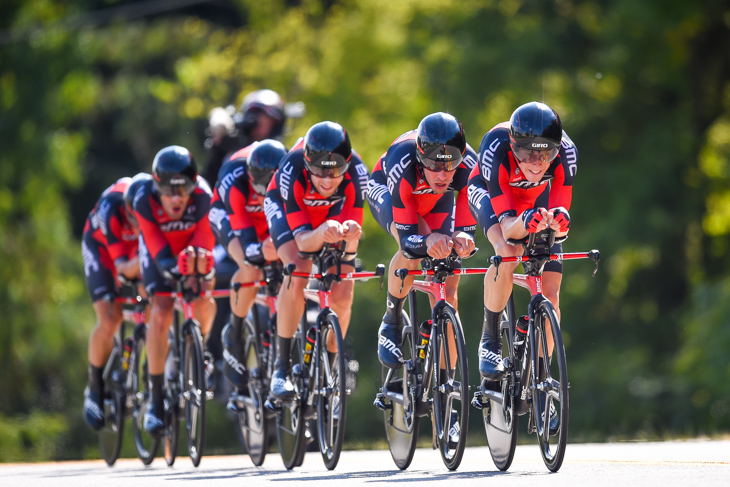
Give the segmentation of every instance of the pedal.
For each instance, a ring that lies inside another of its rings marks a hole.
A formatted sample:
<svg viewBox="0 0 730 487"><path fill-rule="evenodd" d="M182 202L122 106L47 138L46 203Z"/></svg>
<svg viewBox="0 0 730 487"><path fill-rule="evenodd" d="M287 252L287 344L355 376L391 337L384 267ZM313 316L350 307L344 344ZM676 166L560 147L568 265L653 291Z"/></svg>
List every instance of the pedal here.
<svg viewBox="0 0 730 487"><path fill-rule="evenodd" d="M238 413L239 409L237 405L237 395L235 390L234 390L226 405L226 410L230 411L234 413Z"/></svg>
<svg viewBox="0 0 730 487"><path fill-rule="evenodd" d="M272 412L277 412L277 411L281 410L281 404L277 399L272 396L267 396L267 398L264 404L264 407L268 410Z"/></svg>
<svg viewBox="0 0 730 487"><path fill-rule="evenodd" d="M375 402L372 404L379 409L383 411L385 411L393 408L393 405L390 403L385 404L385 395L381 392L380 392L376 394Z"/></svg>
<svg viewBox="0 0 730 487"><path fill-rule="evenodd" d="M476 391L471 402L472 406L479 410L483 410L486 406L486 405L483 401L483 395L481 391Z"/></svg>

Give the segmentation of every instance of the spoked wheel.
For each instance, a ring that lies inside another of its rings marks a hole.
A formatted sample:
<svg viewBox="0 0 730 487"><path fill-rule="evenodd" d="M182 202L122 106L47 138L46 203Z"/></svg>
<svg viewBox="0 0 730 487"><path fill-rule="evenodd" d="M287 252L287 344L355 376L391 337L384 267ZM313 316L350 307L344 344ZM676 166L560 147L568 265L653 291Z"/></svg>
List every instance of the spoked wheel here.
<svg viewBox="0 0 730 487"><path fill-rule="evenodd" d="M510 358L511 365L508 369L502 381L491 383L497 392L501 392L503 399L503 404L490 399L489 405L482 410L484 424L490 453L496 467L501 471L505 471L511 466L516 448L518 433L519 416L516 414L514 393L509 392L515 390L517 373L521 364L513 363L515 355L511 352L514 338L514 303L511 296L509 302L502 315L501 328L503 339L503 350Z"/></svg>
<svg viewBox="0 0 730 487"><path fill-rule="evenodd" d="M292 362L297 373L293 374L292 380L297 395L293 401L281 403L281 408L277 410L276 423L277 440L283 463L289 470L301 464L305 449L305 422L300 405L303 380L301 373L302 356L301 351L301 333L297 332L291 344L291 352Z"/></svg>
<svg viewBox="0 0 730 487"><path fill-rule="evenodd" d="M323 321L320 331L315 355L318 374L316 387L320 394L317 403L317 433L320 450L326 467L330 470L334 469L338 463L344 440L346 417L347 393L347 364L345 356L345 347L338 319L335 314L329 314ZM331 362L326 347L328 341L335 341L338 351Z"/></svg>
<svg viewBox="0 0 730 487"><path fill-rule="evenodd" d="M470 400L469 396L467 358L463 331L453 309L447 306L440 311L437 325L432 329L431 339L433 343L434 385L435 383L433 415L435 420L436 434L443 462L449 470L457 469L462 459L466 443Z"/></svg>
<svg viewBox="0 0 730 487"><path fill-rule="evenodd" d="M202 346L202 340L197 327L191 327L190 332L185 334L184 350L183 359L183 389L182 393L185 406L185 422L188 435L188 451L193 464L196 468L202 460L205 429L205 415L206 393L205 370Z"/></svg>
<svg viewBox="0 0 730 487"><path fill-rule="evenodd" d="M156 455L159 445L159 439L152 437L145 432L143 426L144 415L150 404L150 397L148 369L144 335L135 337L135 344L130 361L130 373L132 397L132 421L136 448L138 456L144 465L150 465Z"/></svg>
<svg viewBox="0 0 730 487"><path fill-rule="evenodd" d="M545 364L536 371L537 383L532 395L535 425L542 456L545 464L550 471L557 472L561 466L564 458L568 431L569 408L567 366L563 340L556 311L548 300L542 300L536 310L533 343L539 361ZM551 361L542 358L550 356L548 348L552 344L554 348ZM552 435L550 430L551 418L557 423L557 428L553 428Z"/></svg>
<svg viewBox="0 0 730 487"><path fill-rule="evenodd" d="M386 396L383 401L385 405L384 414L384 420L387 440L392 458L399 469L404 470L408 468L415 452L419 429L419 417L416 413L417 397L416 399L417 375L420 365L416 363L417 355L415 344L414 332L404 312L404 320L406 324L403 328L402 341L402 349L404 357L404 363L412 365L410 372L407 365L397 369L382 368L382 380L387 392L395 395L397 399L391 399Z"/></svg>
<svg viewBox="0 0 730 487"><path fill-rule="evenodd" d="M120 453L123 434L125 403L124 384L125 372L122 368L121 359L121 345L115 337L115 346L106 368L104 380L107 386L106 396L104 400L105 425L99 432L99 443L102 456L110 467L114 464Z"/></svg>
<svg viewBox="0 0 730 487"><path fill-rule="evenodd" d="M245 329L244 346L245 353L244 362L250 375L248 385L245 390L239 392L243 397L243 409L239 411L238 416L239 425L245 447L254 465L259 466L263 464L268 448L268 433L266 413L264 406L266 395L266 389L264 379L266 373L258 349L257 335L254 324L247 321Z"/></svg>

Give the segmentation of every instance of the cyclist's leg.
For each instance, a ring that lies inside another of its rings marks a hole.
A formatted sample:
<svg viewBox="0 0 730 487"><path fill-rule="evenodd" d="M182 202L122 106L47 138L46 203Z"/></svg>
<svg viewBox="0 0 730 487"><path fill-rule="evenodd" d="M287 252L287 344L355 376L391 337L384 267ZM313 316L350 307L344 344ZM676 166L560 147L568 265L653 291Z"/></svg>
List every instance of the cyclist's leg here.
<svg viewBox="0 0 730 487"><path fill-rule="evenodd" d="M492 380L499 380L504 373L504 367L502 359L502 342L500 326L501 314L507 303L512 291L513 279L513 274L518 264L510 263L500 264L499 271L492 265L484 277L484 316L482 336L479 348L479 366L481 377ZM485 235L493 246L496 255L505 256L516 256L522 253L522 247L508 245L505 240L500 226L492 210L491 204L487 197L481 200L480 210L476 212L476 208L472 206L472 211L475 215Z"/></svg>
<svg viewBox="0 0 730 487"><path fill-rule="evenodd" d="M193 305L195 318L199 322L203 336L205 339L212 327L216 312L217 306L214 298L210 297L205 298L199 298L194 301ZM213 279L201 281L201 292L213 290L215 286L215 278L211 278Z"/></svg>
<svg viewBox="0 0 730 487"><path fill-rule="evenodd" d="M150 407L146 410L144 418L144 429L153 436L160 436L164 430L164 397L163 388L165 364L169 348L168 341L168 333L173 320L174 302L173 298L156 296L154 292L169 292L173 290L159 272L156 266L149 255L143 240L140 237L140 260L142 264L142 277L148 296L152 296L146 335L147 357L150 382Z"/></svg>
<svg viewBox="0 0 730 487"><path fill-rule="evenodd" d="M84 261L87 287L91 298L97 319L95 326L90 335L88 350L88 386L85 392L84 409L84 419L93 430L99 430L104 424L104 393L103 370L110 355L114 344L114 336L122 322L122 307L120 303L111 303L104 299L107 295L116 296L116 286L111 258L103 245L86 234L82 242L82 253Z"/></svg>
<svg viewBox="0 0 730 487"><path fill-rule="evenodd" d="M351 319L351 310L354 297L354 281L350 280L345 280L334 284L332 288L332 301L331 306L334 312L337 314L343 338L346 336ZM355 263L353 259L351 262L343 262L341 266L341 272L346 273L355 271ZM335 337L332 333L328 339L327 348L328 352L337 352ZM358 247L358 241L348 243L347 248L347 252L356 252ZM334 267L328 270L330 272L336 272Z"/></svg>
<svg viewBox="0 0 730 487"><path fill-rule="evenodd" d="M226 378L236 387L240 388L245 386L248 375L243 362L244 358L243 339L243 325L245 317L253 305L258 289L254 287L241 287L237 293L232 293L230 298L231 314L229 323L222 331L222 341L224 349L224 373ZM260 270L250 265L243 265L234 275L231 282L247 283L262 280L262 274Z"/></svg>

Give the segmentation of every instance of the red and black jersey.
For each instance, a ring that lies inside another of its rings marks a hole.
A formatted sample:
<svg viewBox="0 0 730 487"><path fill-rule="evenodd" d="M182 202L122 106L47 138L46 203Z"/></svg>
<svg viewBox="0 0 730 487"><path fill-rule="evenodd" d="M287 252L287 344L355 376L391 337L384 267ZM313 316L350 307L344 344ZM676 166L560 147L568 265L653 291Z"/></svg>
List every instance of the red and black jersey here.
<svg viewBox="0 0 730 487"><path fill-rule="evenodd" d="M384 179L392 199L393 209L393 219L403 248L411 248L410 243L422 242L423 238L418 238L418 215L425 219L432 231L450 235L455 231L464 231L473 235L476 229L476 223L468 208L467 187L469 172L477 164L476 154L468 144L463 159L457 169L448 190L442 194L436 194L430 187L416 158L417 147L416 142L417 133L414 129L397 138L377 163L372 177L376 182Z"/></svg>
<svg viewBox="0 0 730 487"><path fill-rule="evenodd" d="M131 182L131 178L126 177L119 180L104 191L87 218L83 232L86 237L91 237L106 248L113 262L119 259L130 259L136 256L138 249L138 232L129 222L123 199L123 193Z"/></svg>
<svg viewBox="0 0 730 487"><path fill-rule="evenodd" d="M233 154L228 161L223 164L219 173L213 199L214 203L218 198L222 202L228 216L233 233L241 240L242 248L246 248L248 244L262 241L269 237L269 231L264 212L264 197L257 194L254 190L247 172L247 159L254 146L250 145Z"/></svg>
<svg viewBox="0 0 730 487"><path fill-rule="evenodd" d="M350 165L335 193L327 198L319 194L311 182L303 157L303 140L300 140L281 162L266 192L274 191L279 193L284 206L287 222L294 236L303 231L309 231L316 228L329 218L338 221L354 220L362 226L364 201L367 191L368 171L359 155L353 149Z"/></svg>
<svg viewBox="0 0 730 487"><path fill-rule="evenodd" d="M206 181L198 175L196 188L190 198L182 217L178 220L173 220L168 217L163 208L158 194L151 179L140 188L135 196L134 205L142 237L151 257L161 271L168 271L176 265L178 253L189 245L206 249L212 252L215 242L215 238L210 226L208 215L211 204L211 192Z"/></svg>
<svg viewBox="0 0 730 487"><path fill-rule="evenodd" d="M493 128L483 137L479 150L479 164L470 177L481 177L486 182L493 209L500 222L507 216L517 216L527 209L533 208L538 197L547 195L548 208L563 207L569 210L571 205L573 180L577 171L578 150L564 131L558 155L552 162L540 182L530 183L521 172L510 146L509 133L509 122L503 122Z"/></svg>

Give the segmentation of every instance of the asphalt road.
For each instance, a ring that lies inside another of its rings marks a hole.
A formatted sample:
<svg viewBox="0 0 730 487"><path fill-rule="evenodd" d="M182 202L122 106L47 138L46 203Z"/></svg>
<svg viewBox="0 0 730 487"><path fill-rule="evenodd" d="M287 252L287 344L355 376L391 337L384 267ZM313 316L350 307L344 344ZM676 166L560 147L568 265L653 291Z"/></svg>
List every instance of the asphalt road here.
<svg viewBox="0 0 730 487"><path fill-rule="evenodd" d="M247 456L204 457L199 468L194 468L188 458L180 457L171 469L160 459L156 459L150 467L144 467L138 460L122 459L111 469L102 461L65 462L38 464L14 464L0 465L0 487L20 486L103 487L115 485L138 487L153 485L237 486L262 485L287 486L381 485L385 484L410 485L419 482L448 481L450 487L455 484L466 485L480 483L504 486L528 486L593 487L599 485L624 486L628 485L665 487L679 485L693 487L730 486L730 441L693 440L666 442L636 442L597 444L569 444L561 471L552 475L543 464L536 444L518 446L513 464L508 472L500 472L494 467L486 447L467 447L460 469L452 473L443 466L438 450L418 449L410 468L402 472L395 467L388 451L344 451L336 471L327 471L317 453L308 454L302 466L289 472L284 468L277 454L268 455L263 467L254 467Z"/></svg>

